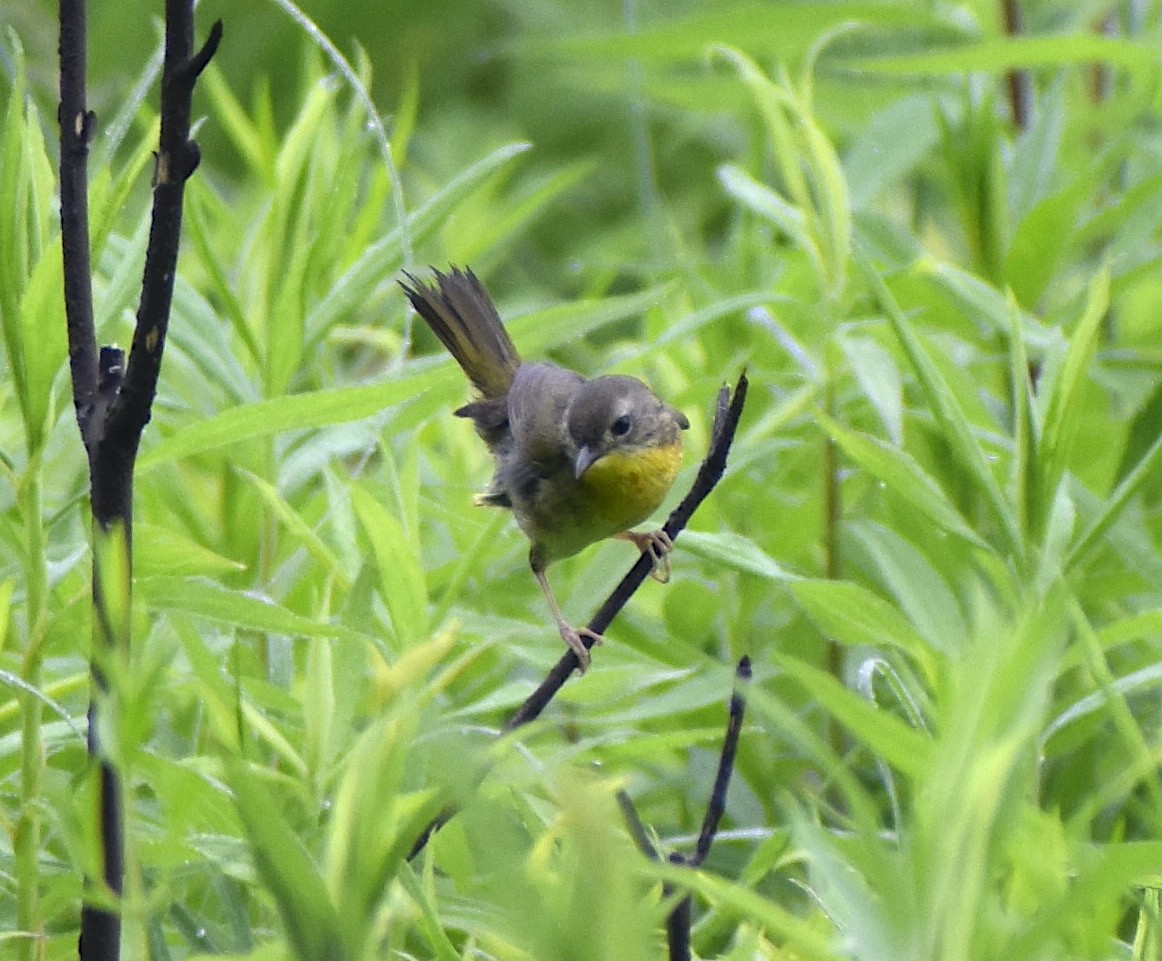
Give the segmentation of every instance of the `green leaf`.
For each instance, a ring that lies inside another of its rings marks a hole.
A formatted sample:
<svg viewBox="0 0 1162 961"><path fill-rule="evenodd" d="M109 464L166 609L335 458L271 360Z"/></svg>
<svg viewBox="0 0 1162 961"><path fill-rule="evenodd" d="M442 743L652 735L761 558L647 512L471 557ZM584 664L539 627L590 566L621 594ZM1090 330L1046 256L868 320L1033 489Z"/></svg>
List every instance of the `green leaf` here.
<svg viewBox="0 0 1162 961"><path fill-rule="evenodd" d="M556 60L569 57L583 60L626 59L691 62L701 58L710 44L728 45L755 51L773 59L798 56L821 34L857 21L884 27L894 25L916 27L940 22L912 6L902 6L898 3L843 0L821 3L816 0L784 0L776 5L737 2L709 7L685 17L661 18L656 24L636 30L564 36L530 42L521 46Z"/></svg>
<svg viewBox="0 0 1162 961"><path fill-rule="evenodd" d="M957 398L926 351L910 322L878 273L861 252L857 252L856 259L897 336L914 371L929 407L953 455L974 481L981 493L1005 539L1007 550L1018 557L1024 555L1024 544L1013 511L993 473L983 449L977 439L973 425L969 422Z"/></svg>
<svg viewBox="0 0 1162 961"><path fill-rule="evenodd" d="M808 255L820 276L824 274L822 255L807 229L803 213L764 184L759 182L743 169L733 164L726 164L718 169L718 179L729 196L743 206L774 224L793 243Z"/></svg>
<svg viewBox="0 0 1162 961"><path fill-rule="evenodd" d="M1011 329L1011 305L1007 295L979 276L948 263L924 259L916 265L917 273L931 281L950 298L954 307L979 326L982 332L990 331L1009 337ZM1049 330L1032 315L1019 310L1018 317L1025 340L1034 356L1039 355L1049 346L1059 341L1061 337L1056 330Z"/></svg>
<svg viewBox="0 0 1162 961"><path fill-rule="evenodd" d="M209 418L190 424L158 442L147 446L138 461L138 473L144 473L170 461L291 430L304 430L362 419L431 391L450 389L458 379L450 360L446 364L416 363L412 372L373 384L323 390L275 398L229 408Z"/></svg>
<svg viewBox="0 0 1162 961"><path fill-rule="evenodd" d="M398 874L399 881L416 907L420 910L425 935L429 943L435 950L434 961L463 961L462 956L445 931L436 904L435 890L429 891L423 887L410 865L404 864Z"/></svg>
<svg viewBox="0 0 1162 961"><path fill-rule="evenodd" d="M841 332L838 342L861 388L878 415L891 441L898 446L903 445L903 389L899 372L893 356L874 339Z"/></svg>
<svg viewBox="0 0 1162 961"><path fill-rule="evenodd" d="M849 526L856 547L866 560L864 566L873 573L872 577L891 593L909 621L925 639L931 649L948 652L962 651L968 640L968 632L957 598L946 580L917 548L894 530L869 521L856 521Z"/></svg>
<svg viewBox="0 0 1162 961"><path fill-rule="evenodd" d="M664 301L673 286L663 285L631 294L562 304L520 316L506 322L505 326L523 356L537 358L607 325L639 314Z"/></svg>
<svg viewBox="0 0 1162 961"><path fill-rule="evenodd" d="M791 578L774 559L764 552L748 538L733 532L710 533L688 530L681 533L680 540L682 549L715 565L780 582Z"/></svg>
<svg viewBox="0 0 1162 961"><path fill-rule="evenodd" d="M340 588L350 587L350 577L337 556L323 541L314 528L288 503L275 486L249 471L240 468L240 473L253 485L267 506L277 517L283 530L301 542L320 567L335 578Z"/></svg>
<svg viewBox="0 0 1162 961"><path fill-rule="evenodd" d="M1155 473L1162 458L1162 436L1161 435L1138 463L1107 498L1101 510L1091 521L1073 546L1064 565L1067 571L1074 569L1084 561L1118 519L1132 498Z"/></svg>
<svg viewBox="0 0 1162 961"><path fill-rule="evenodd" d="M844 289L851 248L852 229L849 194L843 171L833 147L812 116L808 92L798 95L787 86L773 83L752 60L737 50L719 45L713 49L735 67L753 96L765 126L790 206L769 191L764 194L759 184L748 183L736 168L727 168L726 186L740 191L740 195L778 223L813 259L821 291L832 301L838 301ZM794 229L795 214L802 218L803 230Z"/></svg>
<svg viewBox="0 0 1162 961"><path fill-rule="evenodd" d="M938 134L931 94L923 93L895 100L868 121L855 135L843 158L845 176L851 190L853 206L858 208L873 201L879 192L897 183L912 171L937 143Z"/></svg>
<svg viewBox="0 0 1162 961"><path fill-rule="evenodd" d="M678 891L690 888L716 909L745 921L738 929L740 935L751 929L758 929L775 936L780 946L785 944L793 957L811 958L815 961L837 961L848 956L838 949L830 932L823 934L817 925L782 906L779 902L757 891L706 871L694 871L662 861L648 863L648 868L667 880ZM772 947L762 953L776 953L785 949Z"/></svg>
<svg viewBox="0 0 1162 961"><path fill-rule="evenodd" d="M932 741L894 716L880 709L855 692L847 688L829 674L789 656L779 655L776 660L781 671L801 684L818 704L831 714L876 755L901 772L912 777L920 777L930 768L936 755L936 747Z"/></svg>
<svg viewBox="0 0 1162 961"><path fill-rule="evenodd" d="M25 345L24 364L27 409L25 413L30 431L30 446L36 449L58 415L52 408L53 384L68 355L61 274L61 244L59 234L43 251L32 272L20 306L21 337Z"/></svg>
<svg viewBox="0 0 1162 961"><path fill-rule="evenodd" d="M1041 201L1025 216L1017 227L1004 262L1004 278L1024 307L1034 309L1055 277L1066 252L1075 241L1076 230L1083 206L1088 202L1093 187L1085 179L1069 188Z"/></svg>
<svg viewBox="0 0 1162 961"><path fill-rule="evenodd" d="M181 577L203 575L221 575L245 570L245 564L219 554L184 536L171 528L147 522L136 522L133 528L134 558L134 576L140 580L161 576Z"/></svg>
<svg viewBox="0 0 1162 961"><path fill-rule="evenodd" d="M1030 506L1030 521L1038 533L1043 532L1074 446L1081 423L1083 390L1096 349L1098 334L1109 304L1109 272L1102 271L1089 286L1089 295L1084 313L1070 340L1065 358L1056 378L1048 385L1043 386L1047 400L1036 453L1037 482L1034 489L1038 501Z"/></svg>
<svg viewBox="0 0 1162 961"><path fill-rule="evenodd" d="M467 211L461 210L454 221L449 222L445 231L447 235L446 248L453 263L480 265L488 258L496 259L506 251L508 245L555 201L574 186L591 176L597 168L593 161L578 161L561 168L548 177L526 196L519 198L505 198L503 202L483 205L478 217L472 219Z"/></svg>
<svg viewBox="0 0 1162 961"><path fill-rule="evenodd" d="M368 940L375 928L375 911L396 872L400 870L413 843L438 810L438 799L431 789L412 794L404 791L405 779L416 760L411 752L419 723L418 712L401 710L367 728L350 750L346 769L336 792L331 817L326 871L327 883L335 900L344 905L348 944L354 948Z"/></svg>
<svg viewBox="0 0 1162 961"><path fill-rule="evenodd" d="M821 412L817 412L814 417L850 460L880 480L899 495L905 502L921 512L941 529L978 548L991 551L990 546L970 526L937 483L906 451L869 435L849 430Z"/></svg>
<svg viewBox="0 0 1162 961"><path fill-rule="evenodd" d="M259 875L275 899L292 948L299 961L350 961L345 948L348 941L346 926L341 920L317 868L296 834L287 823L266 782L269 776L237 759L227 759L227 775Z"/></svg>
<svg viewBox="0 0 1162 961"><path fill-rule="evenodd" d="M65 356L60 241L50 242L50 230L55 218L52 212L55 179L42 136L39 117L24 88L23 52L12 34L17 71L3 123L3 144L0 148L0 327L8 357L9 372L20 406L26 443L31 454L39 451L49 427L52 381Z"/></svg>
<svg viewBox="0 0 1162 961"><path fill-rule="evenodd" d="M254 172L261 173L271 184L273 180L274 160L274 147L238 100L216 63L211 63L200 79L201 87L211 100L213 116L234 147L242 156Z"/></svg>
<svg viewBox="0 0 1162 961"><path fill-rule="evenodd" d="M191 615L232 627L297 637L335 638L363 644L375 641L340 625L326 623L297 614L267 598L228 589L212 581L191 577L151 577L142 579L138 585L140 596L148 606L160 610Z"/></svg>
<svg viewBox="0 0 1162 961"><path fill-rule="evenodd" d="M887 56L879 55L845 59L844 67L865 72L892 75L929 74L994 73L1024 68L1055 67L1101 62L1143 75L1155 68L1155 59L1146 45L1093 33L1081 32L1071 35L992 38L955 47Z"/></svg>
<svg viewBox="0 0 1162 961"><path fill-rule="evenodd" d="M1029 488L1036 474L1033 432L1037 417L1033 387L1030 378L1029 358L1016 299L1010 298L1009 361L1009 374L1012 391L1013 428L1012 455L1009 484L1014 503L1014 510L1022 530L1028 531L1030 501L1035 497Z"/></svg>
<svg viewBox="0 0 1162 961"><path fill-rule="evenodd" d="M415 538L408 535L403 526L385 507L362 487L357 485L350 489L353 506L371 546L379 570L381 596L389 611L393 628L399 640L399 653L428 638L428 598L425 575Z"/></svg>
<svg viewBox="0 0 1162 961"><path fill-rule="evenodd" d="M404 237L408 236L413 244L420 243L445 224L448 218L463 200L489 178L498 173L530 147L524 143L515 143L500 148L466 168L437 194L409 216L406 232L396 228L380 241L369 248L331 287L326 296L306 317L306 329L312 342L317 339L338 320L353 314L358 315L361 306L378 286L386 281L404 266Z"/></svg>
<svg viewBox="0 0 1162 961"><path fill-rule="evenodd" d="M801 579L788 584L793 596L824 635L837 642L849 646L865 645L877 648L896 648L912 656L924 669L930 680L934 675L934 657L929 644L897 608L870 590L852 582L820 579Z"/></svg>

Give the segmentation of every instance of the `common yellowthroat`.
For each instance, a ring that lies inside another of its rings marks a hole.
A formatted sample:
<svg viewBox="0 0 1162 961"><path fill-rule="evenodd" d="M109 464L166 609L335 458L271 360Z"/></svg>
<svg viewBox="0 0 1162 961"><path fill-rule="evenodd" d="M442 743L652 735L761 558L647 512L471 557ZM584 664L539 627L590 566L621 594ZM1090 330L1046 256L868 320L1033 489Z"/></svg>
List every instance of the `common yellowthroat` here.
<svg viewBox="0 0 1162 961"><path fill-rule="evenodd" d="M668 581L670 538L661 531L642 533L629 530L656 510L675 480L682 460L682 432L690 425L684 414L657 398L643 382L629 376L604 376L591 379L551 363L523 363L486 291L474 272L453 267L449 274L434 271L435 284L430 286L408 273L404 289L413 306L464 371L480 397L455 411L455 415L471 419L495 460L495 472L489 487L475 499L478 504L509 509L531 542L529 561L563 639L576 654L583 673L591 659L582 637L600 644L602 637L586 628L575 629L567 623L545 577L549 563L575 554L593 542L610 537L626 538L652 557L654 578Z"/></svg>

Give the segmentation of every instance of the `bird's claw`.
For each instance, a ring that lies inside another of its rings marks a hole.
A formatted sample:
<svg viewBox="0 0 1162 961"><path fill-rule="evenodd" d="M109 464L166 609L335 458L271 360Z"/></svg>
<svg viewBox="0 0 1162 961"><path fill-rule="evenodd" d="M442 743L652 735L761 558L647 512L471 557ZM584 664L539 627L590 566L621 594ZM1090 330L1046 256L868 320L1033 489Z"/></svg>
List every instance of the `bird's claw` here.
<svg viewBox="0 0 1162 961"><path fill-rule="evenodd" d="M591 654L589 648L584 642L583 638L589 638L593 647L604 643L603 636L587 628L574 629L563 623L559 626L561 637L578 658L578 673L582 675L586 673L591 661Z"/></svg>
<svg viewBox="0 0 1162 961"><path fill-rule="evenodd" d="M628 531L622 536L636 545L639 550L649 555L652 565L650 576L660 583L668 583L671 577L671 567L669 556L673 549L673 540L664 530L659 529L651 532L640 532Z"/></svg>

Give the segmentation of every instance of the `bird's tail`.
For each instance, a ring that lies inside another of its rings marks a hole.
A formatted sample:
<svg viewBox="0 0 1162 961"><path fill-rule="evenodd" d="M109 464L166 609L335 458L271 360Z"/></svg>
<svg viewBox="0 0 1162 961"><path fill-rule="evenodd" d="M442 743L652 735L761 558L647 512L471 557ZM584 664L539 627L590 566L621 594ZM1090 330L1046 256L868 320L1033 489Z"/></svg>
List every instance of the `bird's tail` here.
<svg viewBox="0 0 1162 961"><path fill-rule="evenodd" d="M435 283L432 287L406 272L408 283L400 283L413 306L461 367L475 388L487 399L499 398L507 394L520 361L516 348L504 328L494 305L480 281L471 270L452 267L449 274L434 270Z"/></svg>

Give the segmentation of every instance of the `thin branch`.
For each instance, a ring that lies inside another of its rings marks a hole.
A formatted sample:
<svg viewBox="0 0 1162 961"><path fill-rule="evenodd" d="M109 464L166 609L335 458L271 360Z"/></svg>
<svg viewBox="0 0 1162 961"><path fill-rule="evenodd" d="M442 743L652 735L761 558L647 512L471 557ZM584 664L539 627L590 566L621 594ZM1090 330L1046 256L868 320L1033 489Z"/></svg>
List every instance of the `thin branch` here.
<svg viewBox="0 0 1162 961"><path fill-rule="evenodd" d="M730 701L728 722L715 781L694 854L689 856L673 851L666 857L669 863L680 866L696 868L702 864L710 850L725 808L727 791L731 780L746 708L745 688L752 675L750 658L745 655L738 663L735 674L736 684ZM667 917L666 926L670 961L687 961L691 958L690 937L692 926L692 898L688 894L680 898ZM631 836L639 850L652 861L660 861L660 854L650 838L628 794L619 790L617 798ZM668 898L674 894L675 886L668 881L663 884L663 897Z"/></svg>
<svg viewBox="0 0 1162 961"><path fill-rule="evenodd" d="M667 917L666 924L669 961L690 961L691 956L690 939L692 927L692 899L690 895L685 895ZM671 863L682 863L680 856L670 856Z"/></svg>
<svg viewBox="0 0 1162 961"><path fill-rule="evenodd" d="M432 836L450 820L454 817L459 810L459 806L448 806L439 812L426 826L414 842L407 856L409 862L413 860L422 852L429 842Z"/></svg>
<svg viewBox="0 0 1162 961"><path fill-rule="evenodd" d="M629 795L625 790L621 789L616 793L616 798L624 818L631 837L638 849L650 859L656 861L660 859L660 855L641 819Z"/></svg>
<svg viewBox="0 0 1162 961"><path fill-rule="evenodd" d="M1007 83L1011 118L1016 129L1020 132L1026 131L1030 125L1032 108L1032 92L1031 79L1028 71L1014 68L1007 72ZM1019 38L1023 31L1023 22L1018 0L1002 0L1002 7L1006 36Z"/></svg>
<svg viewBox="0 0 1162 961"><path fill-rule="evenodd" d="M83 441L88 448L87 424L97 389L97 355L92 294L88 213L87 166L89 148L97 118L87 109L86 86L87 40L85 1L81 0L61 0L59 49L60 71L58 122L60 130L60 204L62 231L63 277L71 376L77 417Z"/></svg>
<svg viewBox="0 0 1162 961"><path fill-rule="evenodd" d="M120 444L132 445L134 451L150 415L157 385L168 326L180 241L184 187L201 159L197 144L190 139L192 96L196 80L218 48L222 35L222 21L215 21L201 50L193 52L193 13L191 0L167 0L166 49L162 80L161 129L155 171L152 220L136 326L126 374L119 399L111 415L108 436Z"/></svg>
<svg viewBox="0 0 1162 961"><path fill-rule="evenodd" d="M728 455L744 406L749 383L744 370L739 378L731 397L725 387L720 391L710 447L689 492L668 518L663 529L675 542L695 511L715 487L724 474ZM540 685L504 726L504 731L511 731L535 719L579 666L577 655L570 649L560 659ZM648 554L643 554L588 623L588 629L596 634L602 634L650 573L653 563ZM590 638L582 638L587 647L593 646Z"/></svg>
<svg viewBox="0 0 1162 961"><path fill-rule="evenodd" d="M746 709L745 685L752 679L751 662L749 656L743 656L736 669L736 685L730 701L728 722L715 781L694 855L686 862L694 868L702 864L709 852L725 809L727 791L732 775Z"/></svg>
<svg viewBox="0 0 1162 961"><path fill-rule="evenodd" d="M86 13L84 0L60 0L60 174L64 291L71 372L77 421L88 456L94 536L93 591L95 644L91 671L95 693L89 707L88 751L99 763L98 805L103 885L115 898L121 894L124 874L124 819L121 776L100 743L99 712L107 708L100 695L107 687L101 665L107 653L129 643L129 603L112 612L106 602L110 591L129 599L132 568L131 544L133 471L141 433L150 419L170 312L179 245L184 184L199 162L198 148L189 138L194 83L218 47L223 30L216 22L203 49L193 54L193 0L166 0L166 44L161 96L161 131L154 188L153 209L140 307L127 371L123 350L109 345L98 350L93 314L86 161L96 119L86 106ZM120 914L87 898L82 908L79 953L82 961L116 961L120 954ZM101 556L108 554L104 538L111 535L125 562L115 574L102 570ZM124 583L103 584L107 577L124 578Z"/></svg>

